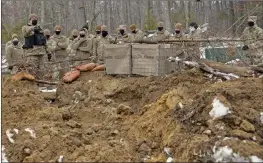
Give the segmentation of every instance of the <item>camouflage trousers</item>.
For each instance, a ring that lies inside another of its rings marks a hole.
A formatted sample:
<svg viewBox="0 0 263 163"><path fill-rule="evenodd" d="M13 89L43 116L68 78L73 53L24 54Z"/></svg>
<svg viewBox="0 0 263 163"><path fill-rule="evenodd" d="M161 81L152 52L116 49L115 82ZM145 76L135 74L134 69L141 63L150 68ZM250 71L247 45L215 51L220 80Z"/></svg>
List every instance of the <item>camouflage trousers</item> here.
<svg viewBox="0 0 263 163"><path fill-rule="evenodd" d="M60 62L53 65L54 69L52 77L53 79L58 81L59 80L61 79L66 72L70 70L70 65L69 61L65 61L68 59L66 56L56 56L56 62Z"/></svg>
<svg viewBox="0 0 263 163"><path fill-rule="evenodd" d="M262 64L263 62L263 52L262 52L257 49L256 50L252 50L244 51L245 57L245 62L250 65L255 65Z"/></svg>
<svg viewBox="0 0 263 163"><path fill-rule="evenodd" d="M44 75L44 68L43 55L37 55L33 56L26 56L26 63L28 64L27 71L34 76L35 76L36 79L43 79Z"/></svg>

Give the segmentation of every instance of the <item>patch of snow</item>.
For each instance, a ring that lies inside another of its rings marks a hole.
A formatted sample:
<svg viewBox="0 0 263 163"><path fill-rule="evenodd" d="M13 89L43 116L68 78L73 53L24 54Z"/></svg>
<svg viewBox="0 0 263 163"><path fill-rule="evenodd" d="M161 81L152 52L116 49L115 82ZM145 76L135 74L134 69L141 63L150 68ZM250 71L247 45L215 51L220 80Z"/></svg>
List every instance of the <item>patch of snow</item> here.
<svg viewBox="0 0 263 163"><path fill-rule="evenodd" d="M173 158L169 157L166 162L167 163L171 163L173 160L174 162Z"/></svg>
<svg viewBox="0 0 263 163"><path fill-rule="evenodd" d="M19 131L18 129L13 129L16 133L17 135Z"/></svg>
<svg viewBox="0 0 263 163"><path fill-rule="evenodd" d="M36 136L35 131L29 128L26 128L25 131L29 132L32 137L35 138L36 138Z"/></svg>
<svg viewBox="0 0 263 163"><path fill-rule="evenodd" d="M252 162L263 162L263 159L261 159L256 156L251 156L250 158Z"/></svg>
<svg viewBox="0 0 263 163"><path fill-rule="evenodd" d="M216 98L214 99L212 104L213 108L209 113L210 116L215 119L216 118L224 116L231 112L229 111L230 109L224 105L224 104L220 102L218 98Z"/></svg>
<svg viewBox="0 0 263 163"><path fill-rule="evenodd" d="M179 103L179 107L182 109L183 109L183 105L180 101Z"/></svg>
<svg viewBox="0 0 263 163"><path fill-rule="evenodd" d="M39 91L44 92L56 92L57 90L57 88L49 90L47 89L42 89Z"/></svg>
<svg viewBox="0 0 263 163"><path fill-rule="evenodd" d="M63 156L59 156L58 162L62 162L63 158Z"/></svg>
<svg viewBox="0 0 263 163"><path fill-rule="evenodd" d="M171 148L165 147L164 148L164 152L169 156L171 156L171 153L170 155L171 151Z"/></svg>
<svg viewBox="0 0 263 163"><path fill-rule="evenodd" d="M11 131L9 128L7 131L6 129L6 134L8 138L8 140L12 143L14 143L14 139L12 138L14 134L13 134L9 131Z"/></svg>
<svg viewBox="0 0 263 163"><path fill-rule="evenodd" d="M215 162L224 162L228 161L233 162L248 162L248 160L241 156L238 155L240 154L233 153L233 151L230 147L226 146L223 146L225 147L221 147L216 150L212 156L213 159L215 159Z"/></svg>
<svg viewBox="0 0 263 163"><path fill-rule="evenodd" d="M91 80L87 81L90 83L93 81Z"/></svg>
<svg viewBox="0 0 263 163"><path fill-rule="evenodd" d="M1 156L1 162L8 162L7 157L6 159L6 155L4 151L5 149L4 145L2 145L1 154L2 158Z"/></svg>
<svg viewBox="0 0 263 163"><path fill-rule="evenodd" d="M256 137L257 136L253 136L252 140L253 139L255 142L257 140Z"/></svg>
<svg viewBox="0 0 263 163"><path fill-rule="evenodd" d="M261 112L260 115L260 120L263 125L263 112Z"/></svg>

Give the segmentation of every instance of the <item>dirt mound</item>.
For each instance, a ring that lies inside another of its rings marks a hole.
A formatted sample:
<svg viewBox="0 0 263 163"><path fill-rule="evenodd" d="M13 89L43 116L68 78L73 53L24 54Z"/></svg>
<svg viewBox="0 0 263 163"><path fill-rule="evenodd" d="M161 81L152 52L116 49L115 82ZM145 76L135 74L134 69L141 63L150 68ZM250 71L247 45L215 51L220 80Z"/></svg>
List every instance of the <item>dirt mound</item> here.
<svg viewBox="0 0 263 163"><path fill-rule="evenodd" d="M2 133L8 133L2 136L2 143L5 147L6 155L9 161L50 161L54 162L60 159L67 162L74 161L163 161L170 157L177 161L220 160L217 152L227 145L228 149L240 154L245 159L253 155L260 157L262 150L262 125L258 119L263 105L259 100L262 95L262 80L256 79L242 79L226 82L213 83L204 78L202 73L195 70L190 70L178 74L162 77L120 77L106 76L101 72L89 73L83 73L79 79L71 84L60 84L57 90L58 98L53 105L44 100L37 87L30 82L21 81L16 83L11 83L8 78L3 80L2 89L4 93L2 98L3 104L3 122ZM215 96L230 109L231 113L221 117L214 119L208 115L213 106L212 104ZM245 153L245 149L251 150ZM12 93L16 89L16 94ZM19 99L24 101L19 103Z"/></svg>

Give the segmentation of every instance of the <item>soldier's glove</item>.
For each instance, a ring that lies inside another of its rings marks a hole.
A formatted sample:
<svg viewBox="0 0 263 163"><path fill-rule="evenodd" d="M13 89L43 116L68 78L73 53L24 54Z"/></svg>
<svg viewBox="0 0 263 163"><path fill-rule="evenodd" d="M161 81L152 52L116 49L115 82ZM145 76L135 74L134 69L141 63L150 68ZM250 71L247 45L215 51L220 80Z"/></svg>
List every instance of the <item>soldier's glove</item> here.
<svg viewBox="0 0 263 163"><path fill-rule="evenodd" d="M248 50L249 49L248 45L244 45L242 48L242 50Z"/></svg>
<svg viewBox="0 0 263 163"><path fill-rule="evenodd" d="M13 69L13 66L8 66L8 69L11 70Z"/></svg>
<svg viewBox="0 0 263 163"><path fill-rule="evenodd" d="M47 54L49 62L51 60L52 56L51 54Z"/></svg>

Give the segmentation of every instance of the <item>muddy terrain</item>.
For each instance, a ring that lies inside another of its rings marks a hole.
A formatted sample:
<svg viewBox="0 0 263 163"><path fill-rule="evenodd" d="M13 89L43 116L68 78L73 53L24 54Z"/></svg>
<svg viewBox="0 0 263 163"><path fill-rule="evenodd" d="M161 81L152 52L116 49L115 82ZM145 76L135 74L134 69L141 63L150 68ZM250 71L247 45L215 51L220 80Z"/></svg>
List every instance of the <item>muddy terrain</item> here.
<svg viewBox="0 0 263 163"><path fill-rule="evenodd" d="M53 101L46 101L36 84L28 81L13 82L9 77L2 78L2 142L6 159L11 162L18 162L47 161L51 162L90 161L143 161L147 162L162 161L188 162L193 161L212 162L221 161L260 161L263 157L263 80L256 78L244 78L228 81L224 81L208 79L200 72L196 70L191 70L180 73L161 77L141 77L107 76L100 72L84 73L73 84L59 84L57 90L57 99Z"/></svg>

